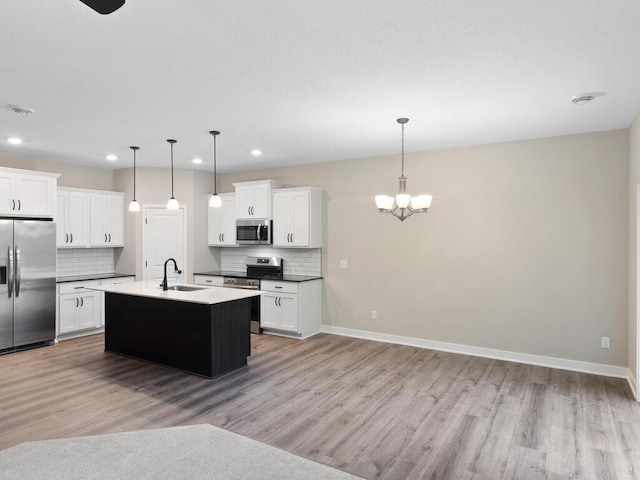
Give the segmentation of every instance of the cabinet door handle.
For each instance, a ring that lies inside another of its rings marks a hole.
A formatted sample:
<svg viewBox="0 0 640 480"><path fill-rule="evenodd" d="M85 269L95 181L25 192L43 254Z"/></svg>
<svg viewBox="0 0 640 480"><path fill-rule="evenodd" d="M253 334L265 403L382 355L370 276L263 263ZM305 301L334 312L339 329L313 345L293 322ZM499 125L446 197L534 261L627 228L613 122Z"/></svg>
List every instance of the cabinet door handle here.
<svg viewBox="0 0 640 480"><path fill-rule="evenodd" d="M80 306L82 307L84 302L83 301L83 297L81 297L81 302Z"/></svg>
<svg viewBox="0 0 640 480"><path fill-rule="evenodd" d="M224 242L224 232L222 235L222 242Z"/></svg>
<svg viewBox="0 0 640 480"><path fill-rule="evenodd" d="M281 286L275 286L274 288L280 289L284 288Z"/></svg>
<svg viewBox="0 0 640 480"><path fill-rule="evenodd" d="M69 239L68 237L70 236L67 234L65 234L65 243L68 243Z"/></svg>
<svg viewBox="0 0 640 480"><path fill-rule="evenodd" d="M108 236L109 238L109 243L111 243L111 235L109 232Z"/></svg>
<svg viewBox="0 0 640 480"><path fill-rule="evenodd" d="M15 199L12 199L12 210L15 210L16 205L15 204Z"/></svg>
<svg viewBox="0 0 640 480"><path fill-rule="evenodd" d="M105 232L104 236L105 234L105 238L104 242L107 243L107 235Z"/></svg>
<svg viewBox="0 0 640 480"><path fill-rule="evenodd" d="M251 213L250 209L252 208L250 207L247 208L248 214L249 216Z"/></svg>
<svg viewBox="0 0 640 480"><path fill-rule="evenodd" d="M72 244L73 242L73 235L71 232L70 236L70 240Z"/></svg>
<svg viewBox="0 0 640 480"><path fill-rule="evenodd" d="M21 201L22 200L18 199L18 210L21 210Z"/></svg>
<svg viewBox="0 0 640 480"><path fill-rule="evenodd" d="M85 287L83 286L76 286L78 287L74 287L74 289L79 290L79 289L83 289Z"/></svg>
<svg viewBox="0 0 640 480"><path fill-rule="evenodd" d="M277 305L277 297L274 297L274 303L276 307Z"/></svg>
<svg viewBox="0 0 640 480"><path fill-rule="evenodd" d="M204 281L207 283L212 283L212 280L208 279Z"/></svg>
<svg viewBox="0 0 640 480"><path fill-rule="evenodd" d="M76 298L76 309L79 305L79 300L80 299Z"/></svg>

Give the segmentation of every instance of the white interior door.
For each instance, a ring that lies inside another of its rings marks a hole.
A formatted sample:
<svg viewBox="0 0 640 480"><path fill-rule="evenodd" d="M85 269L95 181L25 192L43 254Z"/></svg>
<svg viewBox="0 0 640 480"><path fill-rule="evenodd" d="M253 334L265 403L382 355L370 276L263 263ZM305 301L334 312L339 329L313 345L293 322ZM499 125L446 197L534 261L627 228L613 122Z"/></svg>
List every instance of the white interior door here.
<svg viewBox="0 0 640 480"><path fill-rule="evenodd" d="M143 253L143 276L144 280L162 281L165 261L170 258L174 258L182 274L176 274L172 261L167 265L167 278L172 283L184 283L187 276L186 268L187 264L186 245L186 224L184 206L177 210L169 210L162 206L144 206L144 229Z"/></svg>

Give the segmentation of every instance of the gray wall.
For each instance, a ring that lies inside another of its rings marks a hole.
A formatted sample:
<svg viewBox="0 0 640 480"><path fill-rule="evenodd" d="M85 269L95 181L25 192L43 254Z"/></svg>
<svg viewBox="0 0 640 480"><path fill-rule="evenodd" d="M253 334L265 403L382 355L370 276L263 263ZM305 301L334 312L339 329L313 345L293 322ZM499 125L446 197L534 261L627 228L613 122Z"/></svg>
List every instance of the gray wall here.
<svg viewBox="0 0 640 480"><path fill-rule="evenodd" d="M400 168L399 156L364 159L221 175L220 191L232 191L232 182L270 178L289 186L315 185L325 189L324 323L340 327L621 366L627 366L627 303L629 131L617 131L549 138L407 155L406 166L409 193L430 193L435 196L430 212L401 222L388 215L378 213L373 198L376 193L395 194ZM611 336L611 350L600 349L600 336ZM348 269L339 268L340 259L349 260ZM371 310L377 310L377 320L371 320Z"/></svg>
<svg viewBox="0 0 640 480"><path fill-rule="evenodd" d="M629 239L628 286L629 290L628 325L629 358L628 363L634 377L636 380L638 375L637 331L637 303L638 299L637 270L637 258L638 246L637 242L638 222L638 216L640 212L640 207L638 200L640 185L640 113L630 127L630 151L629 162L630 166L629 183Z"/></svg>
<svg viewBox="0 0 640 480"><path fill-rule="evenodd" d="M57 182L58 186L95 189L104 190L114 190L114 171L100 168L96 168L84 166L24 157L15 156L0 152L0 166L61 174Z"/></svg>

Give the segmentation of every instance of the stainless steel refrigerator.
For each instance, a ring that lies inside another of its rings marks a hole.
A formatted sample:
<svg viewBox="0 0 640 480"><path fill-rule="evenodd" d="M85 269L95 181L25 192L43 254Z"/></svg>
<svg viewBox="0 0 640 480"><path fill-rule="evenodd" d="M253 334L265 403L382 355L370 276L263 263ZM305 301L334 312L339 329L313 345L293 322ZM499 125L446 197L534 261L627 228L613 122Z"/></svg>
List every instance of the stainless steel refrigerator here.
<svg viewBox="0 0 640 480"><path fill-rule="evenodd" d="M20 220L0 219L0 353L52 343L55 336L56 268L56 226L53 221L37 220Z"/></svg>

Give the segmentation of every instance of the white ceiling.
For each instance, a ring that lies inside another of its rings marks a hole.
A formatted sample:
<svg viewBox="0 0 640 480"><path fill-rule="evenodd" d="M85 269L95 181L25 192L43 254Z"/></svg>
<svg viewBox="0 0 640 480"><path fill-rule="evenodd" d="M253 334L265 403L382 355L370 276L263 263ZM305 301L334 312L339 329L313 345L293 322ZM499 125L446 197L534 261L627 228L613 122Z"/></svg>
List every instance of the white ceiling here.
<svg viewBox="0 0 640 480"><path fill-rule="evenodd" d="M473 0L179 0L127 0L122 8L109 16L101 16L77 0L6 0L0 11L0 151L109 168L128 168L133 163L129 145L139 145L138 165L169 167L168 138L175 138L175 168L212 169L212 140L208 130L218 129L218 165L223 172L399 153L400 128L394 120L404 115L412 120L406 127L406 151L419 151L628 127L640 109L640 10L637 0ZM575 107L570 101L574 95L589 92L607 92L590 104ZM10 105L30 106L36 110L30 117L18 117L7 110ZM10 135L25 139L20 147L6 144ZM200 155L206 162L197 168L190 161ZM116 163L104 160L108 152L120 156ZM265 153L257 159L248 152L257 147Z"/></svg>

